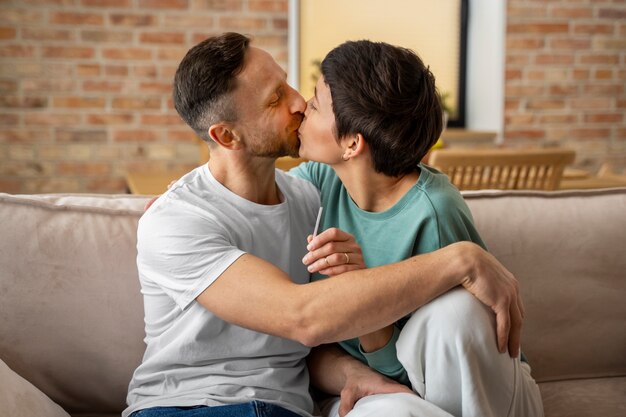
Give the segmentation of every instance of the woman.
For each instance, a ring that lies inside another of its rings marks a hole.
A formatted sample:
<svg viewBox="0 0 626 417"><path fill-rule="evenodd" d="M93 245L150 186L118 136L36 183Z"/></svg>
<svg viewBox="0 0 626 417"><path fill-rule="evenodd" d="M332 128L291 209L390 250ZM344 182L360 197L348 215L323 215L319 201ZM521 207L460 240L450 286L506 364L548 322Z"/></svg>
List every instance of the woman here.
<svg viewBox="0 0 626 417"><path fill-rule="evenodd" d="M471 214L460 193L442 173L419 163L438 138L442 130L442 112L432 73L412 51L383 43L359 41L345 43L331 51L323 61L314 96L307 104L305 116L299 131L301 157L314 161L301 165L290 172L315 184L320 190L324 215L320 230L337 228L351 233L362 248L363 257L367 267L392 263L420 253L431 252L454 242L465 240L484 245L473 223ZM416 313L406 326L407 319L370 334L339 343L347 352L381 373L412 387L417 393L454 415L542 415L540 396L527 368L505 355L499 355L494 343L482 343L450 353L447 361L434 364L424 360L428 348L438 348L432 324L428 326ZM321 237L311 240L310 251L303 260L318 279L341 272L351 260L348 254L330 252ZM467 310L487 323L492 319L490 312L469 299L472 306ZM472 361L467 352L481 356L480 364L467 372L464 364ZM456 297L452 303L467 302L462 290L453 290L448 297ZM449 385L458 386L459 395L438 397L438 384L442 393L449 393ZM508 402L494 405L492 398L501 394ZM429 393L426 393L425 373L429 373ZM430 342L424 342L428 332Z"/></svg>

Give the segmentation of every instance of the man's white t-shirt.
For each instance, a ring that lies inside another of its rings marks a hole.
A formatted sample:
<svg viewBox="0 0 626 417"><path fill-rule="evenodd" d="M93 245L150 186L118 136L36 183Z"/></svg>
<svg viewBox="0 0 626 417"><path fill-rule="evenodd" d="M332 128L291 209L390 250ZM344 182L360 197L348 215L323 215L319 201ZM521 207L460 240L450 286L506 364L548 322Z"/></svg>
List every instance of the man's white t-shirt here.
<svg viewBox="0 0 626 417"><path fill-rule="evenodd" d="M141 365L137 368L130 383L127 399L129 407L122 413L124 417L139 409L161 406L220 405L259 400L277 404L305 416L313 411L313 403L308 392L309 380L305 362L309 349L297 342L242 328L222 320L194 300L245 252L268 261L283 270L295 283L308 283L310 276L301 260L306 253L306 236L312 233L320 203L318 191L312 184L276 170L276 182L283 196L282 203L270 206L253 203L231 192L214 178L206 164L184 176L152 205L139 221L137 264L145 308L146 350Z"/></svg>

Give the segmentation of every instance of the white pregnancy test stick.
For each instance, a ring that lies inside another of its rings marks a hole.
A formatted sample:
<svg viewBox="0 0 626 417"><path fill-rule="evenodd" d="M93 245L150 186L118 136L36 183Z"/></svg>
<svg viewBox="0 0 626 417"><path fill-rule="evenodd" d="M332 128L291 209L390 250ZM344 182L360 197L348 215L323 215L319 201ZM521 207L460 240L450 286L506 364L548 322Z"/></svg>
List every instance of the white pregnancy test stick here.
<svg viewBox="0 0 626 417"><path fill-rule="evenodd" d="M323 207L320 207L317 218L315 226L313 233L313 237L315 237L317 235L320 222L323 209Z"/></svg>

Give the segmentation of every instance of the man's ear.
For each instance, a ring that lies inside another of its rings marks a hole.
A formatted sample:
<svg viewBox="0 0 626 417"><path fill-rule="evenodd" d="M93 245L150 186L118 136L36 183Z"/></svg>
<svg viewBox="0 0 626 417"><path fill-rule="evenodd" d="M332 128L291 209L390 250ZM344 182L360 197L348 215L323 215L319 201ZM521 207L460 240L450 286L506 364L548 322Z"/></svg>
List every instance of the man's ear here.
<svg viewBox="0 0 626 417"><path fill-rule="evenodd" d="M342 158L346 161L353 157L360 155L365 151L367 145L361 133L354 135L350 135L343 139L344 152Z"/></svg>
<svg viewBox="0 0 626 417"><path fill-rule="evenodd" d="M243 145L239 136L233 128L232 126L226 123L220 123L211 125L208 131L209 135L214 142L220 146L230 150L237 150L242 149Z"/></svg>

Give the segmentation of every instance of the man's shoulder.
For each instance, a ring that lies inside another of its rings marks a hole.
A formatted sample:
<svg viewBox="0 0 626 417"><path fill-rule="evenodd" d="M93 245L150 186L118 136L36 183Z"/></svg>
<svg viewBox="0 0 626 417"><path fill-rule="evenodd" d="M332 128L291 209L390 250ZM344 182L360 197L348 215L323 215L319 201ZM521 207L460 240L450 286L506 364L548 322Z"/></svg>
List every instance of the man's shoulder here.
<svg viewBox="0 0 626 417"><path fill-rule="evenodd" d="M282 192L289 195L289 196L298 200L319 201L319 190L310 182L298 176L288 174L281 170L277 169L275 174Z"/></svg>

